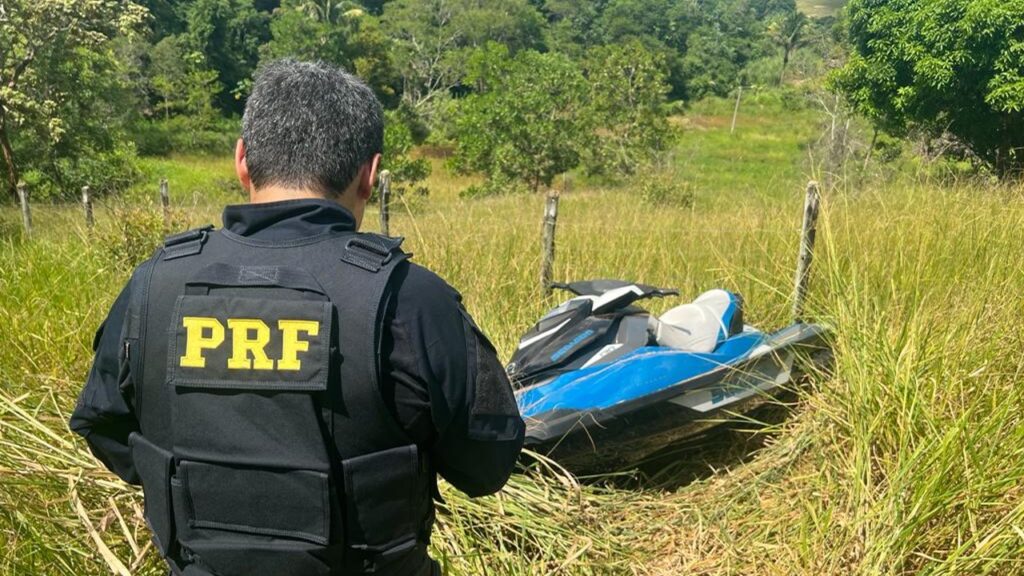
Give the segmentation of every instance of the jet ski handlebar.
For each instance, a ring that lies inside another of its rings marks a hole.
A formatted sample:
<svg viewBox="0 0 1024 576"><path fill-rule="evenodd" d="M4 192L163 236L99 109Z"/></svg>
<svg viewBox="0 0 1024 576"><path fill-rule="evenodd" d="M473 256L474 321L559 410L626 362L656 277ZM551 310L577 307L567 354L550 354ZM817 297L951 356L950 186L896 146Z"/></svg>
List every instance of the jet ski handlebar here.
<svg viewBox="0 0 1024 576"><path fill-rule="evenodd" d="M618 290L628 287L636 287L641 294L638 299L653 297L675 296L680 293L675 289L657 287L628 281L613 279L594 279L566 283L558 282L552 282L552 287L564 290L580 296L595 296L600 297L613 290Z"/></svg>

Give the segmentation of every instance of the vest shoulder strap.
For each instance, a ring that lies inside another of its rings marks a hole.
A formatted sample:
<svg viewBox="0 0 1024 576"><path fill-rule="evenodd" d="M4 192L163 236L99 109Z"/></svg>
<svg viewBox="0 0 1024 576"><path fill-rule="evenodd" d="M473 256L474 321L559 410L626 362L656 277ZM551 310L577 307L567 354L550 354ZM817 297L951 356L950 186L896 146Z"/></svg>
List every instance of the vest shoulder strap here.
<svg viewBox="0 0 1024 576"><path fill-rule="evenodd" d="M202 227L170 235L165 238L163 246L163 260L170 260L183 257L200 254L210 232L214 227L208 224Z"/></svg>
<svg viewBox="0 0 1024 576"><path fill-rule="evenodd" d="M360 233L348 237L342 253L341 260L347 263L371 272L376 273L398 256L409 256L400 249L405 237L390 237L372 233Z"/></svg>

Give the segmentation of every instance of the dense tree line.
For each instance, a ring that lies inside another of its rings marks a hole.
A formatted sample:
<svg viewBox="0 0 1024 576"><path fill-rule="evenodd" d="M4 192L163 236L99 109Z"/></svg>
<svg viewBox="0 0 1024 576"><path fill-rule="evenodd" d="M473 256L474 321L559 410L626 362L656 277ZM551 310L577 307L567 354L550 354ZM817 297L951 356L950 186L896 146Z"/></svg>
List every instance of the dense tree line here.
<svg viewBox="0 0 1024 576"><path fill-rule="evenodd" d="M1020 175L1024 168L1024 0L852 0L847 10L847 27L851 54L844 66L831 76L832 86L847 96L859 112L871 120L880 130L896 136L916 135L928 139L948 140L947 149L992 168L996 174L1006 177Z"/></svg>
<svg viewBox="0 0 1024 576"><path fill-rule="evenodd" d="M254 73L261 61L288 56L334 62L358 74L371 85L387 108L395 168L411 181L423 176L426 167L399 154L430 135L456 144L458 169L487 171L494 183L517 180L534 189L558 173L582 164L592 173L625 174L668 142L662 119L666 101L728 94L741 82L746 66L759 58L787 58L798 45L802 22L791 0L0 0L0 136L4 187L11 191L19 179L29 180L34 189L65 196L87 181L97 192L116 190L135 177L134 156L228 149ZM495 110L534 120L524 129L497 139L480 132L502 129Z"/></svg>

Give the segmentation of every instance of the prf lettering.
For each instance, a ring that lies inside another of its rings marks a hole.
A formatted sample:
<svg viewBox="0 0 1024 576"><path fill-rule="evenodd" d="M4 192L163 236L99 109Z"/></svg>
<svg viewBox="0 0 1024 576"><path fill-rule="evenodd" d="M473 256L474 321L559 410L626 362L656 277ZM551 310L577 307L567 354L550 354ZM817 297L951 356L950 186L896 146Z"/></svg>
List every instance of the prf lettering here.
<svg viewBox="0 0 1024 576"><path fill-rule="evenodd" d="M262 319L246 318L229 318L226 327L231 333L231 345L232 353L227 362L227 368L235 370L275 370L298 371L301 367L299 353L308 351L310 342L301 337L318 337L320 324L316 321L282 319L276 324L282 340L281 357L275 361L267 356L265 349L271 338L271 328ZM191 368L206 368L205 351L218 348L225 342L226 332L224 324L218 318L185 316L182 320L186 333L185 353L180 359L180 366Z"/></svg>

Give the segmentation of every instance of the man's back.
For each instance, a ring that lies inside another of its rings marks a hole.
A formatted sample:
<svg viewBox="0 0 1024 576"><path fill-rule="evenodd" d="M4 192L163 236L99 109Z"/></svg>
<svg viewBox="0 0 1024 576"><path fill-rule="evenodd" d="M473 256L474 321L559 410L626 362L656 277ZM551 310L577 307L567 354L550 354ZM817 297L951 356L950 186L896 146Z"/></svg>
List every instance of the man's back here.
<svg viewBox="0 0 1024 576"><path fill-rule="evenodd" d="M523 423L493 349L460 305L458 294L435 276L409 262L394 239L356 233L362 207L351 210L329 199L302 198L227 207L222 230L201 229L169 238L166 246L136 271L98 335L96 362L71 423L99 457L125 480L144 485L147 517L158 545L175 572L194 574L429 574L433 566L427 556L437 471L472 496L496 491L508 478L522 443Z"/></svg>

